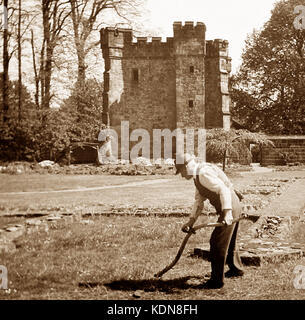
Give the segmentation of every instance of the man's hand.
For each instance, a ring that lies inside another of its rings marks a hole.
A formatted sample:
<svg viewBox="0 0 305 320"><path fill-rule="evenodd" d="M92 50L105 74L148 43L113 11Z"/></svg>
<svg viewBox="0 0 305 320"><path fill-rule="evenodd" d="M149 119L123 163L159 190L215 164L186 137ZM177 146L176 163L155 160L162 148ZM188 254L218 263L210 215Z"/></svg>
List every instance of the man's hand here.
<svg viewBox="0 0 305 320"><path fill-rule="evenodd" d="M194 218L190 218L189 221L182 226L181 230L186 233L189 233L193 226L195 222L195 219Z"/></svg>
<svg viewBox="0 0 305 320"><path fill-rule="evenodd" d="M224 217L224 221L226 225L232 225L233 219L232 210L230 209L225 209L224 211L223 209Z"/></svg>

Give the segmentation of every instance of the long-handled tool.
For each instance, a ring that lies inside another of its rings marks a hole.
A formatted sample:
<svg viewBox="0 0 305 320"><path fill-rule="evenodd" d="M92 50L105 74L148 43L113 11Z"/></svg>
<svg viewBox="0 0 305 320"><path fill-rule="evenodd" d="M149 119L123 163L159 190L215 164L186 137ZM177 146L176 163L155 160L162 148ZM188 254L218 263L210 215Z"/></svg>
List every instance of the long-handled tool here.
<svg viewBox="0 0 305 320"><path fill-rule="evenodd" d="M202 228L209 227L222 227L226 225L225 222L220 222L216 223L207 223L198 225L192 228L190 228L181 245L176 256L172 262L167 266L159 272L154 275L154 277L159 278L168 271L173 268L180 258L187 243L189 239L192 234L195 234L196 231ZM258 220L260 216L258 215L253 215L243 214L238 218L233 220L232 224L233 224L243 219L247 219L253 222L254 223Z"/></svg>

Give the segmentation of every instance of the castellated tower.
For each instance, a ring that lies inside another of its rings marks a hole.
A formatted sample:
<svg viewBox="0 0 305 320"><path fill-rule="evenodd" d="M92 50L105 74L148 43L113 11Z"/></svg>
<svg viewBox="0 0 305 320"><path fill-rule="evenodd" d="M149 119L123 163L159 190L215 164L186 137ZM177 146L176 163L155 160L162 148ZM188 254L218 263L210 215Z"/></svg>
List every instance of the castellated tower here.
<svg viewBox="0 0 305 320"><path fill-rule="evenodd" d="M103 109L103 122L119 132L121 121L129 121L130 130L142 128L151 133L153 129L168 129L173 130L177 128L230 128L230 99L228 89L228 77L230 72L231 60L228 56L228 42L221 40L205 41L206 28L204 23L185 22L183 26L182 22L174 22L173 27L173 37L169 38L163 43L159 37L153 37L150 42L146 37L138 37L136 42L133 42L132 29L105 28L101 30L101 46L105 63Z"/></svg>
<svg viewBox="0 0 305 320"><path fill-rule="evenodd" d="M176 86L176 124L178 128L184 128L188 127L197 128L205 128L205 53L206 47L205 38L206 28L203 23L198 23L195 27L192 22L186 22L183 27L181 22L175 22L173 27L174 29L174 48L175 64Z"/></svg>

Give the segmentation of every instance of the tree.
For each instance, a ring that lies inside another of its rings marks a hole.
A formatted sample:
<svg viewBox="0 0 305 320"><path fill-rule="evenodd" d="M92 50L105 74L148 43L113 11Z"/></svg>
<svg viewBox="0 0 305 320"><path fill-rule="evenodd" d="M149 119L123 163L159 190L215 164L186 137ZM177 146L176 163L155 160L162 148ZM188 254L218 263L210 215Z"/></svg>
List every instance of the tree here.
<svg viewBox="0 0 305 320"><path fill-rule="evenodd" d="M272 12L271 17L265 24L261 31L255 31L248 37L242 57L243 61L239 71L232 79L232 99L234 103L233 114L250 130L263 130L267 133L278 134L305 134L305 54L305 28L295 28L295 22L298 17L294 10L297 5L305 5L305 0L281 0L276 3Z"/></svg>
<svg viewBox="0 0 305 320"><path fill-rule="evenodd" d="M2 89L3 109L3 118L4 122L9 121L7 117L9 106L8 102L9 78L9 66L12 59L16 52L18 52L18 61L19 101L18 103L19 111L18 115L19 121L21 116L22 100L21 93L22 95L22 72L21 68L22 48L23 45L26 40L25 35L32 21L28 11L23 9L21 5L21 0L5 0L0 2L3 6L4 10L3 18L0 24L4 26L3 30L0 31L3 36L3 54L2 58L3 68L3 85Z"/></svg>
<svg viewBox="0 0 305 320"><path fill-rule="evenodd" d="M210 156L215 157L222 160L223 167L223 171L225 171L227 159L228 157L239 156L242 154L249 153L248 145L251 143L256 144L260 146L274 146L273 142L268 139L266 135L259 133L253 133L247 130L233 130L235 129L228 130L220 129L215 129L207 130L206 141L207 154Z"/></svg>
<svg viewBox="0 0 305 320"><path fill-rule="evenodd" d="M141 0L77 0L73 1L65 0L37 0L33 1L9 0L0 1L0 5L8 6L8 19L7 28L0 29L3 53L1 61L4 72L0 74L0 88L1 92L0 101L1 110L5 120L5 124L0 126L0 157L10 160L42 160L48 158L55 161L59 153L67 148L72 141L91 141L97 139L99 131L103 126L101 118L102 112L102 85L96 80L85 77L88 65L96 65L90 59L86 59L92 48L97 48L99 41L99 29L101 24L106 25L106 19L111 20L110 16L114 13L120 18L130 16L132 8L138 12L135 7ZM66 55L67 50L76 46L73 32L69 28L74 25L69 18L73 12L70 6L74 4L75 22L78 23L79 41L76 42L81 44L75 52L79 53L78 83L82 84L73 88L74 82L66 79L75 79L73 72L74 62L70 55ZM72 91L70 98L63 103L60 109L54 109L52 103L57 92L57 84L61 85L60 81L68 84L68 89ZM33 102L25 84L34 79L35 89ZM32 58L33 76L29 72L29 58ZM59 74L63 69L66 78L61 79ZM10 62L19 68L9 68ZM116 20L112 20L111 25L116 27ZM17 76L18 81L9 81ZM30 51L31 57L26 54Z"/></svg>
<svg viewBox="0 0 305 320"><path fill-rule="evenodd" d="M68 147L73 137L72 129L75 119L71 113L64 109L63 110L54 108L44 109L37 110L35 103L33 102L29 92L26 87L22 86L23 107L21 111L21 122L18 118L19 108L18 109L19 81L9 81L9 100L10 108L8 114L8 121L5 126L0 126L0 159L8 161L17 160L39 161L48 159L56 161L60 153ZM40 121L43 117L45 120L45 125ZM0 88L2 88L2 81L0 81ZM0 103L2 102L0 96Z"/></svg>
<svg viewBox="0 0 305 320"><path fill-rule="evenodd" d="M48 109L51 105L51 101L53 97L52 87L51 83L54 69L56 62L55 51L58 46L63 43L66 33L67 19L71 12L68 10L67 1L61 0L39 0L40 5L37 12L37 3L33 8L35 20L31 29L29 39L31 47L32 61L34 74L35 92L35 103L38 109ZM34 34L39 34L35 38ZM34 33L37 29L38 33Z"/></svg>
<svg viewBox="0 0 305 320"><path fill-rule="evenodd" d="M64 113L69 115L70 123L70 127L69 129L71 141L84 141L91 142L97 140L99 132L103 127L102 120L102 106L103 84L93 79L88 79L85 84L82 90L76 85L70 97L64 101L60 108Z"/></svg>
<svg viewBox="0 0 305 320"><path fill-rule="evenodd" d="M54 61L53 59L55 47L56 47L61 39L63 28L65 24L66 20L70 14L66 7L66 2L58 0L41 0L41 4L43 25L43 43L41 51L41 68L40 72L41 92L41 102L42 108L47 109L50 107L51 93L51 82L52 70Z"/></svg>
<svg viewBox="0 0 305 320"><path fill-rule="evenodd" d="M18 106L19 94L19 81L9 81L8 96L8 100L10 107L7 113L7 120L0 128L0 156L2 160L33 159L32 157L36 143L34 135L38 130L39 123L37 120L36 110L29 93L26 87L22 86L21 91L22 91L23 103L24 108L21 111L21 120L19 120L19 113L20 111ZM3 89L3 81L0 81L0 89ZM0 103L2 103L2 97L0 97Z"/></svg>
<svg viewBox="0 0 305 320"><path fill-rule="evenodd" d="M3 35L3 86L2 90L3 120L4 124L8 120L7 115L9 108L8 94L9 84L9 59L8 44L9 40L8 29L8 0L4 0L3 3L4 20L3 23L4 28Z"/></svg>
<svg viewBox="0 0 305 320"><path fill-rule="evenodd" d="M31 41L32 59L33 67L35 86L35 95L34 93L35 99L35 104L38 111L40 108L39 96L40 80L40 76L38 72L38 69L36 59L36 55L34 41L34 33L32 28L31 31Z"/></svg>
<svg viewBox="0 0 305 320"><path fill-rule="evenodd" d="M22 19L22 9L21 0L18 0L18 37L17 35L18 43L18 117L19 123L21 120L22 100L22 41L21 37Z"/></svg>
<svg viewBox="0 0 305 320"><path fill-rule="evenodd" d="M140 15L140 10L143 0L69 0L71 8L71 17L73 26L74 42L77 55L78 70L77 77L77 85L80 89L84 87L86 79L86 71L87 67L86 62L86 58L92 49L96 47L99 43L99 38L92 36L93 33L98 34L97 32L105 22L101 17L104 12L108 14L114 14L122 19L125 23L132 24L131 20Z"/></svg>

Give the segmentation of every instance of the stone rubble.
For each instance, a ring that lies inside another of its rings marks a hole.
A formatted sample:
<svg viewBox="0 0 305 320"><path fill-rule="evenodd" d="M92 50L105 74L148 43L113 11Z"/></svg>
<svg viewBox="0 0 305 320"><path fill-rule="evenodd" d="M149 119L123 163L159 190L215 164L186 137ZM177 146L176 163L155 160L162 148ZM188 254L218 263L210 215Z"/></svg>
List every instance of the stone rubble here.
<svg viewBox="0 0 305 320"><path fill-rule="evenodd" d="M290 217L268 216L262 216L254 225L247 230L246 234L243 234L239 242L239 247L241 259L244 265L249 266L259 266L265 263L279 263L291 259L299 258L305 256L305 244L292 241L291 239L290 234L292 227L292 222ZM205 260L209 260L209 248L205 247L203 248L195 248L191 256L203 258Z"/></svg>

